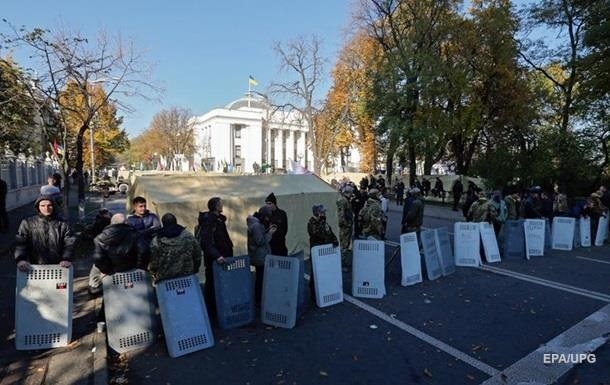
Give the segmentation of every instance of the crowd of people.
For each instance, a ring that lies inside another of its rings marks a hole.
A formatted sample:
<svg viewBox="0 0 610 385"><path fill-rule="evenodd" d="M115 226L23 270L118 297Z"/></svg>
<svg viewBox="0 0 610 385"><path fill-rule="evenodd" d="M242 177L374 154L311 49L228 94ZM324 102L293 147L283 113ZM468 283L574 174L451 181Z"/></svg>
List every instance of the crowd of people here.
<svg viewBox="0 0 610 385"><path fill-rule="evenodd" d="M204 295L209 314L213 317L216 313L216 296L214 286L213 263L221 264L234 255L234 247L227 224L222 197L213 197L207 201L207 211L199 213L197 225L193 234L177 222L176 215L166 212L161 219L147 209L146 198L136 196L132 201L132 212L128 215L100 210L92 233L94 237L93 265L89 277L89 291L91 295L100 295L103 276L138 268L148 270L154 282L197 273L203 264L205 271ZM452 185L453 209L457 210L464 196L462 207L465 220L475 222L491 222L498 236L505 221L523 218L547 218L551 220L555 216L587 216L591 218L591 232L595 235L599 218L608 214L610 194L606 186L602 186L583 202L568 206L567 196L559 192L547 193L537 186L526 191L508 190L503 194L497 190L488 195L473 182L469 182L465 192L459 177ZM314 204L307 226L310 247L328 244L340 248L342 266L346 272L351 264L351 246L354 238L384 240L387 228L388 188L382 176L376 178L371 175L362 179L358 185L347 179L331 182L340 193L336 202L339 232L338 237L326 219L327 206ZM21 221L16 238L15 258L19 270L27 271L31 264L58 264L64 267L71 265L75 236L58 209L61 204L60 182L52 175L34 203L36 214ZM251 264L255 270L254 301L259 305L262 297L265 255L287 256L288 215L278 205L277 199L272 191L257 211L247 216L247 249ZM415 232L419 238L423 222L426 194L444 198L445 190L439 178L433 189L428 190L427 183L416 181L408 189L400 179L393 187L397 205L402 206L401 233ZM315 299L314 278L312 272L311 294Z"/></svg>
<svg viewBox="0 0 610 385"><path fill-rule="evenodd" d="M493 225L496 236L500 235L504 224L507 220L528 219L547 219L552 223L554 217L586 217L591 219L591 240L595 238L600 217L607 216L610 205L610 194L606 185L601 186L584 199L575 199L570 206L567 195L557 190L546 191L539 186L535 186L525 190L510 187L505 189L504 193L498 189L488 194L473 182L469 182L462 207L462 211L466 221L479 222L488 222ZM454 200L453 207L456 211L462 197L461 183L458 178L454 184Z"/></svg>

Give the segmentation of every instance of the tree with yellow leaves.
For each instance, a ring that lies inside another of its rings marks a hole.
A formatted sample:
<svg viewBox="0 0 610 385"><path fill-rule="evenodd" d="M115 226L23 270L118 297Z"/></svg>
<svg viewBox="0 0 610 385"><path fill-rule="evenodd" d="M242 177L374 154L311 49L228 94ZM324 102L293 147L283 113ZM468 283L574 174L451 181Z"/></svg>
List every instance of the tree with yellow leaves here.
<svg viewBox="0 0 610 385"><path fill-rule="evenodd" d="M375 40L362 33L358 33L349 41L340 54L339 58L332 72L333 84L328 93L323 114L326 126L335 128L332 131L333 137L330 142L334 144L333 154L340 154L342 162L345 162L345 156L350 148L357 148L361 156L360 170L369 173L374 171L377 152L374 128L375 117L366 106L371 97L372 87L370 75L375 69L380 59L380 49Z"/></svg>

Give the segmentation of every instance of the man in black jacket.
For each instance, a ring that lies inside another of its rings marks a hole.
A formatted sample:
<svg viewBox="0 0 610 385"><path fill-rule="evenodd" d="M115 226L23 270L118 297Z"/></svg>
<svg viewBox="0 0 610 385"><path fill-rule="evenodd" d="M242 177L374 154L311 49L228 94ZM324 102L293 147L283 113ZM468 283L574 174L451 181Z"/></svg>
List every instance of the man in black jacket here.
<svg viewBox="0 0 610 385"><path fill-rule="evenodd" d="M273 192L265 199L265 204L272 209L271 223L277 227L277 229L273 235L270 242L271 251L272 255L283 256L288 256L288 250L286 244L286 236L288 229L288 221L286 212L277 206L277 200Z"/></svg>
<svg viewBox="0 0 610 385"><path fill-rule="evenodd" d="M110 220L110 224L103 229L101 233L94 238L94 249L93 260L94 264L90 270L89 279L89 294L94 295L99 294L102 290L102 279L104 275L111 275L117 272L124 272L138 267L144 269L146 268L142 259L142 255L143 249L139 247L137 231L131 226L125 223L126 219L125 215L121 213L117 213L112 216Z"/></svg>
<svg viewBox="0 0 610 385"><path fill-rule="evenodd" d="M205 276L204 295L209 314L211 319L216 315L216 304L214 287L213 262L224 263L224 258L233 257L233 244L228 232L226 225L227 218L222 214L223 210L223 200L219 197L214 197L209 200L207 204L209 211L199 213L198 221L200 244L203 252L205 271Z"/></svg>
<svg viewBox="0 0 610 385"><path fill-rule="evenodd" d="M70 228L66 222L59 218L54 209L54 200L51 196L40 195L33 206L37 209L37 214L22 220L18 229L14 257L17 263L17 267L22 271L27 271L31 264L58 264L62 267L67 268L71 266L72 253L75 239Z"/></svg>

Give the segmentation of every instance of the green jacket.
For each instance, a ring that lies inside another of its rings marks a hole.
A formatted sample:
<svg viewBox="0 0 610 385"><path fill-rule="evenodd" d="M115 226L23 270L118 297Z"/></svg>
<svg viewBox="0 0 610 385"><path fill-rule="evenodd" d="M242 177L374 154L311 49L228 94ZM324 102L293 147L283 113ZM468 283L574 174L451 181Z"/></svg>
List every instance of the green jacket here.
<svg viewBox="0 0 610 385"><path fill-rule="evenodd" d="M159 232L153 239L151 243L151 256L148 268L153 278L153 282L185 276L197 273L201 264L202 258L202 252L198 240L181 226L177 226L170 228L163 228Z"/></svg>
<svg viewBox="0 0 610 385"><path fill-rule="evenodd" d="M329 224L324 220L320 220L320 218L314 216L309 219L307 227L308 232L310 239L310 247L326 244L338 244L337 238Z"/></svg>
<svg viewBox="0 0 610 385"><path fill-rule="evenodd" d="M346 196L340 195L337 201L338 215L338 223L340 228L352 228L354 220L353 215L352 206L350 202Z"/></svg>
<svg viewBox="0 0 610 385"><path fill-rule="evenodd" d="M497 215L497 211L493 205L491 205L489 200L485 197L481 197L476 201L474 202L469 210L468 217L473 222L491 222L496 219Z"/></svg>
<svg viewBox="0 0 610 385"><path fill-rule="evenodd" d="M370 197L366 202L365 205L361 210L359 214L362 222L362 232L365 237L372 236L378 239L383 239L384 235L384 224L385 214L383 211L379 200Z"/></svg>

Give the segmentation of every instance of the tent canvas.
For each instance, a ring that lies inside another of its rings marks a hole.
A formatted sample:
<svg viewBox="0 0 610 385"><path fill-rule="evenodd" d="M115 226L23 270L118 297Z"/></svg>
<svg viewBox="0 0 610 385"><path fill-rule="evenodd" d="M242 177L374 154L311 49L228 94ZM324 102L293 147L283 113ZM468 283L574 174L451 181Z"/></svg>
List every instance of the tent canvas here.
<svg viewBox="0 0 610 385"><path fill-rule="evenodd" d="M309 237L307 231L307 223L312 214L312 205L323 204L326 208L327 221L338 236L337 200L339 193L316 175L236 175L165 173L139 175L129 190L128 209L134 196L143 196L147 201L148 209L160 217L166 213L171 212L177 217L178 223L186 227L189 231L193 232L200 211L208 211L207 203L210 198L217 196L223 199L223 213L227 218L227 227L234 245L234 255L247 254L247 231L246 218L264 205L265 198L272 192L276 195L278 207L286 211L288 219L287 248L290 254L303 250L309 256Z"/></svg>

